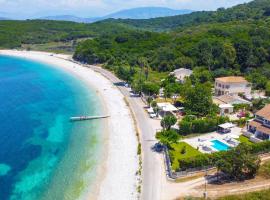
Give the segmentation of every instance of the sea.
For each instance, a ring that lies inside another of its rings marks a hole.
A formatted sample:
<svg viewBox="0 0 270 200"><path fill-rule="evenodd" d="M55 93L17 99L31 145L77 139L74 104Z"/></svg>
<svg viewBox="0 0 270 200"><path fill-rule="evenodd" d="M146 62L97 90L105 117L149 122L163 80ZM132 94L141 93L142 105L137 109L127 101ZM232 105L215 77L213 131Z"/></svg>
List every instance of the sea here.
<svg viewBox="0 0 270 200"><path fill-rule="evenodd" d="M81 81L71 74L60 69L54 66L30 60L8 56L0 56L0 200L70 200L83 199L90 193L97 176L97 171L102 153L102 136L104 132L102 122L98 121L92 121L70 122L70 117L74 116L89 115L100 115L102 112L100 100L94 89L90 89Z"/></svg>

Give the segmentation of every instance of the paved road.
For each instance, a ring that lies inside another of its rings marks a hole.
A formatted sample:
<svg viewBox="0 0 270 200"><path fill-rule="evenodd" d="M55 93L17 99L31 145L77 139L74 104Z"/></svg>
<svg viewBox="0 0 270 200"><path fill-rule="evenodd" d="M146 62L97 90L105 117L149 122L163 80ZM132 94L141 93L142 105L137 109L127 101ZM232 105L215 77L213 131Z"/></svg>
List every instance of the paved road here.
<svg viewBox="0 0 270 200"><path fill-rule="evenodd" d="M138 97L131 97L128 88L122 86L118 86L119 89L129 102L131 110L134 113L138 128L140 132L141 137L143 166L142 179L142 190L141 199L146 200L160 200L161 184L161 180L160 176L162 176L164 172L162 168L162 160L160 155L152 151L151 147L157 142L155 138L156 128L160 128L159 123L149 118L143 108L145 105L142 100ZM117 83L121 82L117 77L110 72L100 67L94 66L90 66L90 68L100 73L107 78L113 83L117 85Z"/></svg>

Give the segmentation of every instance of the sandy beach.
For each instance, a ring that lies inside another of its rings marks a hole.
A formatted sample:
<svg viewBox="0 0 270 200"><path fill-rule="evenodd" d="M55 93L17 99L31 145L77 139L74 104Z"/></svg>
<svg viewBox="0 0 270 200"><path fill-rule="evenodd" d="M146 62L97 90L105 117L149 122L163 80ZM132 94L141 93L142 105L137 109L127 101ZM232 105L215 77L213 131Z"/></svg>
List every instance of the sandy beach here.
<svg viewBox="0 0 270 200"><path fill-rule="evenodd" d="M134 123L129 109L124 100L124 97L118 89L108 80L100 74L87 67L68 61L71 57L67 55L40 52L7 50L6 50L0 50L0 55L6 55L20 57L30 59L48 64L52 66L58 67L76 76L88 86L95 89L99 97L102 99L105 113L111 116L107 121L106 119L108 132L104 134L104 160L99 168L98 178L93 188L94 188L86 198L87 199L112 200L129 199L127 200L137 199L138 195L136 189L138 183L137 182L136 172L139 166L137 152L137 141Z"/></svg>

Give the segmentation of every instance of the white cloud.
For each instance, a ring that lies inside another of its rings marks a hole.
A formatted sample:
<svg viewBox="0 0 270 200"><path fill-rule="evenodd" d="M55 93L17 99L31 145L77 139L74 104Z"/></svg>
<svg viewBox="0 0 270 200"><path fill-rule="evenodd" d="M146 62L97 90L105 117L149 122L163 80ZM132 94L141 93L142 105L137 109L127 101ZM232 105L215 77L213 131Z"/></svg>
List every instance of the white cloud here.
<svg viewBox="0 0 270 200"><path fill-rule="evenodd" d="M134 7L151 6L163 6L178 9L208 10L212 10L221 7L227 7L241 3L246 2L251 0L0 0L0 12L6 12L19 17L25 16L26 17L46 15L71 14L82 16L89 16L104 15L118 10L130 8Z"/></svg>

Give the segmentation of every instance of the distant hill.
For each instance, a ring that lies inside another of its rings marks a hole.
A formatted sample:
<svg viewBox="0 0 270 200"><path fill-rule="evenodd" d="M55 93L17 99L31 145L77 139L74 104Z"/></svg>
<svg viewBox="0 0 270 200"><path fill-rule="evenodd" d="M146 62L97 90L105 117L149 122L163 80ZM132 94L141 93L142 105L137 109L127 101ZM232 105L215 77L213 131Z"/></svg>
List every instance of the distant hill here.
<svg viewBox="0 0 270 200"><path fill-rule="evenodd" d="M106 22L125 24L137 28L149 30L154 31L162 31L166 30L166 31L178 28L183 28L183 27L196 25L208 23L221 23L238 20L254 19L255 20L264 17L270 16L270 0L255 0L248 3L244 3L227 9L223 8L220 8L215 11L203 11L193 12L189 14L180 15L164 17L159 17L152 19L107 19Z"/></svg>
<svg viewBox="0 0 270 200"><path fill-rule="evenodd" d="M8 20L8 18L2 17L0 17L0 20Z"/></svg>
<svg viewBox="0 0 270 200"><path fill-rule="evenodd" d="M142 7L140 8L136 8L124 10L105 16L104 18L124 19L147 19L159 17L173 16L177 15L188 14L194 11L190 10L185 10L187 9L181 10L176 10L168 8L162 7Z"/></svg>
<svg viewBox="0 0 270 200"><path fill-rule="evenodd" d="M185 10L187 9L181 10L174 10L169 8L161 7L142 7L140 8L136 8L125 10L124 10L107 15L102 17L84 18L79 17L71 15L65 15L47 16L39 18L39 19L48 20L65 21L69 21L81 23L90 23L107 19L147 19L159 17L173 16L177 15L188 14L194 11L190 10Z"/></svg>
<svg viewBox="0 0 270 200"><path fill-rule="evenodd" d="M100 18L96 17L98 18L83 18L71 15L59 15L55 16L47 16L39 18L39 19L46 20L64 21L68 21L80 23L90 23L98 21L100 21L98 20L102 18Z"/></svg>

